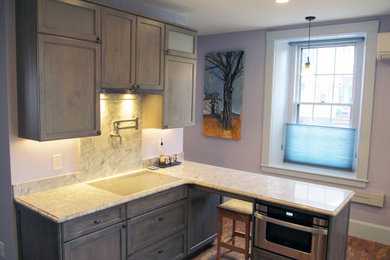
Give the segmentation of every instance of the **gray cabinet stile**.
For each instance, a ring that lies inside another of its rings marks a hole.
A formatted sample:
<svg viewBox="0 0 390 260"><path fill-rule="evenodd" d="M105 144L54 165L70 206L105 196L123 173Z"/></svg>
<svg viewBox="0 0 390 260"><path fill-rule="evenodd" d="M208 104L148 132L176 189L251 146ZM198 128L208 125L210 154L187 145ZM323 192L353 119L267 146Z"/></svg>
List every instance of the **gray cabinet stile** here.
<svg viewBox="0 0 390 260"><path fill-rule="evenodd" d="M108 8L102 8L102 88L115 88L131 90L135 83L135 52L136 20L136 16L128 13Z"/></svg>

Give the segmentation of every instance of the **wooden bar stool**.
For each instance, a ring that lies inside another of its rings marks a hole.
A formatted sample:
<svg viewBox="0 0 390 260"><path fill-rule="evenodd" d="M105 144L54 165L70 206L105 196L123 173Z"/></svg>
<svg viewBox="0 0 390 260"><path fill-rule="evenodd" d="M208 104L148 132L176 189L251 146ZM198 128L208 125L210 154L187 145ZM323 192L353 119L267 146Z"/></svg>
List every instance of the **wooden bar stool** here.
<svg viewBox="0 0 390 260"><path fill-rule="evenodd" d="M221 247L240 253L245 254L245 260L249 259L250 253L250 241L251 237L250 235L253 203L248 202L236 199L232 199L218 206L218 225L217 248L217 259L219 260L221 256ZM223 220L224 216L226 218L232 219L233 223L232 232L231 236L226 239L222 242ZM235 237L240 237L244 238L246 247L242 248L235 245ZM236 221L240 221L245 223L245 232L236 231Z"/></svg>

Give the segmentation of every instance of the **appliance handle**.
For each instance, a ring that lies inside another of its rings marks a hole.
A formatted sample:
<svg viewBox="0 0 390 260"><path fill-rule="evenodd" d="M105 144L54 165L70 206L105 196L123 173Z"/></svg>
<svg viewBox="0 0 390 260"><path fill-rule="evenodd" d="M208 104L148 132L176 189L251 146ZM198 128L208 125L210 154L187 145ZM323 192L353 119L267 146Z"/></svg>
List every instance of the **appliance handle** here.
<svg viewBox="0 0 390 260"><path fill-rule="evenodd" d="M254 215L255 218L268 222L294 229L307 232L312 233L323 235L327 235L328 231L327 229L312 227L303 226L301 225L273 218L263 215L258 212L255 212Z"/></svg>

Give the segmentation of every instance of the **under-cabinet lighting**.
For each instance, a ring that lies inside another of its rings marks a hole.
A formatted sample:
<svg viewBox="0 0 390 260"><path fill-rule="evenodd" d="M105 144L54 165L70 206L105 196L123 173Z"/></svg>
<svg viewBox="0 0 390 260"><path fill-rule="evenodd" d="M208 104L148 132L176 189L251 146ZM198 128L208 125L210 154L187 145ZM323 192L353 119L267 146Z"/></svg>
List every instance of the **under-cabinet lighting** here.
<svg viewBox="0 0 390 260"><path fill-rule="evenodd" d="M275 2L279 4L283 4L289 2L289 0L275 0Z"/></svg>

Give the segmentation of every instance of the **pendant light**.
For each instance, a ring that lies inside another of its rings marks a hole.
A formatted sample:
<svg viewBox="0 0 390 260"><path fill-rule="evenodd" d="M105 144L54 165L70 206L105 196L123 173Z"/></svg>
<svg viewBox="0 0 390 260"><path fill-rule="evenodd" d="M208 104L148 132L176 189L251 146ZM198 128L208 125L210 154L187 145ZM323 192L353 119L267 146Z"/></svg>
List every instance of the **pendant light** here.
<svg viewBox="0 0 390 260"><path fill-rule="evenodd" d="M307 62L306 60L305 65L301 73L303 75L311 74L310 73L310 58L309 60L310 52L310 48L311 30L311 22L317 17L313 16L309 16L305 17L305 20L309 22L309 29L308 46L308 51Z"/></svg>

